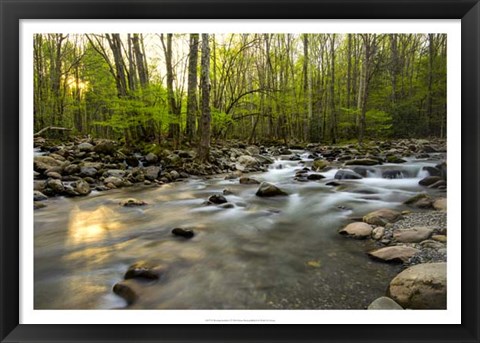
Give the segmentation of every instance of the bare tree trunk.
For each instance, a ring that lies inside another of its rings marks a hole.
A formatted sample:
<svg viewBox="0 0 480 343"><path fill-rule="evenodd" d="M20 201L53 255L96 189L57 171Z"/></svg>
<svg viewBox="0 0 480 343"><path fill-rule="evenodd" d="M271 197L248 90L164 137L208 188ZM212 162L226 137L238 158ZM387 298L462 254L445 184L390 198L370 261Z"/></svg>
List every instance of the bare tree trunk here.
<svg viewBox="0 0 480 343"><path fill-rule="evenodd" d="M201 80L200 84L201 88L201 110L200 133L200 139L198 149L198 161L204 162L208 160L210 147L210 124L211 120L210 105L210 82L209 78L210 66L210 57L209 34L202 34L202 45L201 68Z"/></svg>
<svg viewBox="0 0 480 343"><path fill-rule="evenodd" d="M190 34L190 43L189 60L188 71L187 112L186 133L188 140L192 141L195 135L196 127L196 121L198 109L197 98L197 74L198 54L199 34Z"/></svg>
<svg viewBox="0 0 480 343"><path fill-rule="evenodd" d="M167 74L167 87L168 101L169 113L173 116L172 121L169 126L169 137L173 139L173 144L176 149L179 146L180 136L180 107L177 103L174 92L173 85L174 77L172 59L172 40L173 34L167 34L167 42L165 46L163 33L161 36L161 40L164 50L166 62Z"/></svg>
<svg viewBox="0 0 480 343"><path fill-rule="evenodd" d="M331 112L330 135L332 144L335 144L337 139L337 120L335 104L335 41L336 35L332 33L331 38L330 46L331 60L331 72L330 95L330 106Z"/></svg>

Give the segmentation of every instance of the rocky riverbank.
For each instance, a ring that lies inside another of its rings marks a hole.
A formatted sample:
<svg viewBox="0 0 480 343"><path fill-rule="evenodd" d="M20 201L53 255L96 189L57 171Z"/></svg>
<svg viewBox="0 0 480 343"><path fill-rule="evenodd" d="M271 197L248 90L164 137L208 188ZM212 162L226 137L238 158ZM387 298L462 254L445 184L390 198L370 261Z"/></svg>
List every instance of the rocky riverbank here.
<svg viewBox="0 0 480 343"><path fill-rule="evenodd" d="M197 162L195 150L172 150L149 147L150 152L123 147L113 141L96 139L79 139L60 144L55 144L38 136L35 140L36 155L34 157L34 193L35 209L45 206L41 201L53 196L87 196L92 190L103 191L140 184L152 186L183 180L193 175L200 176L227 174L231 177L238 177L245 173L266 171L278 156L303 163L297 150L309 151L309 158L314 159L312 169L299 172L294 180L303 182L320 180L324 177L316 172L326 171L333 167L346 167L340 170L336 179L358 179L367 175L370 166L385 163L405 163L404 157L413 156L419 158L427 158L432 154L446 152L444 140L403 140L367 143L363 146L352 144L337 146L328 146L317 144L310 144L290 146L250 146L240 143L231 143L212 147L209 160L203 163ZM426 187L445 188L446 165L440 165L429 170L430 176L425 182ZM388 178L395 178L402 175L400 171L388 170L381 177Z"/></svg>
<svg viewBox="0 0 480 343"><path fill-rule="evenodd" d="M370 305L368 309L446 309L446 303L447 222L446 203L446 198L439 198L435 200L431 199L430 208L421 212L400 212L387 209L382 209L366 214L361 222L354 222L341 229L339 233L355 238L376 240L377 249L367 252L372 259L387 263L402 263L405 269L391 280L386 296L379 297ZM410 200L406 202L414 206L415 202ZM418 208L413 208L412 211L418 211Z"/></svg>

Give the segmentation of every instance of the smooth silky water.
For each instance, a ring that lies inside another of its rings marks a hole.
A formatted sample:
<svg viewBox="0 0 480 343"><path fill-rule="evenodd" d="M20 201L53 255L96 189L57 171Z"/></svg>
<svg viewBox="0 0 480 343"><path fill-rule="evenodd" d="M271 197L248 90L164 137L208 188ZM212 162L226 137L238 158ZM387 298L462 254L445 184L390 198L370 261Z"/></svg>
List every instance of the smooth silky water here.
<svg viewBox="0 0 480 343"><path fill-rule="evenodd" d="M113 285L121 280L128 267L135 262L144 261L165 266L167 271L158 282L142 282L138 302L127 308L142 309L363 309L377 297L384 295L390 280L400 271L401 266L372 261L365 253L375 247L372 240L359 241L341 236L336 232L354 218L380 208L406 209L401 203L418 192L438 192L418 185L418 180L429 174L422 170L422 166L433 166L443 160L442 155L434 160L409 160L403 165L385 165L372 167L366 178L359 180L341 180L341 191L324 184L333 179L336 169L323 173L327 179L302 183L293 180L296 171L313 163L304 154L302 163L278 159L267 172L250 175L258 180L271 182L288 192L290 196L267 198L254 196L259 185L239 185L237 180L195 178L159 187L139 186L91 194L85 197L48 199L48 207L35 211L34 230L34 303L36 309L114 309L127 307L125 301L112 292ZM210 195L220 193L227 187L235 194L225 196L235 207L229 210L202 204ZM191 240L173 236L170 232L174 227L192 228L196 234ZM147 202L148 206L129 208L119 206L120 201L131 196ZM396 179L381 179L383 169L401 169L407 177Z"/></svg>

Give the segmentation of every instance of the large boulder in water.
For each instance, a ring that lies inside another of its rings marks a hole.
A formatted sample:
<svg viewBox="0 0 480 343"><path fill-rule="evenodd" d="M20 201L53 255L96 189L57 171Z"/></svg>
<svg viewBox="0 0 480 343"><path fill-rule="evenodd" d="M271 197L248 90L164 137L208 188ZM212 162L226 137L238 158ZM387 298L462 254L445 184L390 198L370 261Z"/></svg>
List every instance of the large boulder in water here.
<svg viewBox="0 0 480 343"><path fill-rule="evenodd" d="M132 304L138 299L139 289L139 285L132 279L128 279L130 280L125 280L115 284L113 287L113 292L125 300L129 306L130 305Z"/></svg>
<svg viewBox="0 0 480 343"><path fill-rule="evenodd" d="M363 239L369 237L370 237L371 234L373 229L372 226L366 223L360 222L355 222L349 224L340 230L339 233L341 234L350 236L354 238Z"/></svg>
<svg viewBox="0 0 480 343"><path fill-rule="evenodd" d="M362 179L363 177L359 174L351 170L347 169L341 169L337 171L334 177L336 179L341 179L339 180L346 179Z"/></svg>
<svg viewBox="0 0 480 343"><path fill-rule="evenodd" d="M122 200L119 204L122 206L127 207L131 207L142 206L147 205L147 203L141 200L140 200L133 198L127 198L129 199Z"/></svg>
<svg viewBox="0 0 480 343"><path fill-rule="evenodd" d="M194 231L190 229L179 228L175 228L171 231L173 235L183 237L188 239L193 237L194 235Z"/></svg>
<svg viewBox="0 0 480 343"><path fill-rule="evenodd" d="M262 182L259 188L256 193L257 196L263 197L284 196L288 195L288 193L287 193L276 186L272 184L266 182Z"/></svg>
<svg viewBox="0 0 480 343"><path fill-rule="evenodd" d="M419 181L419 184L423 186L429 186L437 182L442 180L442 178L438 176L428 176L423 179Z"/></svg>
<svg viewBox="0 0 480 343"><path fill-rule="evenodd" d="M211 195L208 199L209 202L215 204L220 204L227 203L227 199L222 195L218 194Z"/></svg>
<svg viewBox="0 0 480 343"><path fill-rule="evenodd" d="M400 219L401 217L401 213L397 211L389 209L380 209L369 213L363 217L363 221L369 224L374 225L383 226L387 224L388 223L393 223Z"/></svg>
<svg viewBox="0 0 480 343"><path fill-rule="evenodd" d="M124 276L124 279L132 279L136 278L143 279L156 280L160 278L165 271L164 267L160 266L156 266L144 261L139 261L141 262L137 262L130 266Z"/></svg>
<svg viewBox="0 0 480 343"><path fill-rule="evenodd" d="M446 263L426 263L413 266L403 271L394 278L390 283L388 292L390 297L404 308L413 309L446 309L447 273Z"/></svg>
<svg viewBox="0 0 480 343"><path fill-rule="evenodd" d="M239 182L241 184L259 184L261 183L257 180L249 177L242 176L244 177L240 177Z"/></svg>

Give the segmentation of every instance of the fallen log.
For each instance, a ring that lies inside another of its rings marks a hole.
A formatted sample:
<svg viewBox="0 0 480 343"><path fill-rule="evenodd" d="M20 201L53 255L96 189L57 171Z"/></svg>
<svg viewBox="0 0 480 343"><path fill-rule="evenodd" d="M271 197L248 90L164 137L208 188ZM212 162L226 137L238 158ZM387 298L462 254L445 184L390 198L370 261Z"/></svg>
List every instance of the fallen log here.
<svg viewBox="0 0 480 343"><path fill-rule="evenodd" d="M50 126L42 129L33 135L35 137L39 136L45 132L48 131L52 130L57 131L72 131L72 129L70 128L58 127Z"/></svg>

